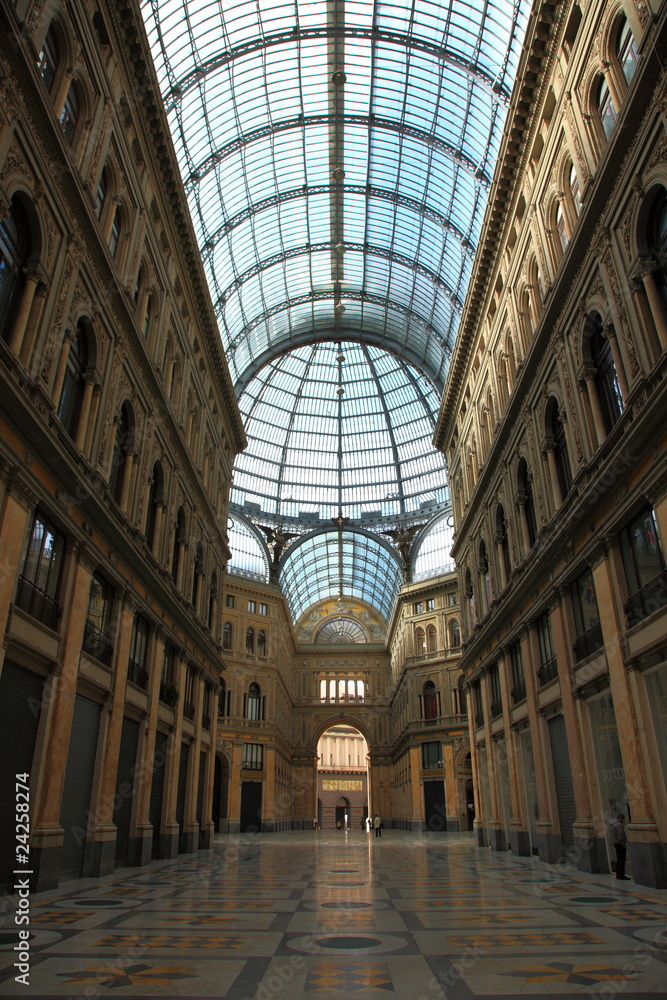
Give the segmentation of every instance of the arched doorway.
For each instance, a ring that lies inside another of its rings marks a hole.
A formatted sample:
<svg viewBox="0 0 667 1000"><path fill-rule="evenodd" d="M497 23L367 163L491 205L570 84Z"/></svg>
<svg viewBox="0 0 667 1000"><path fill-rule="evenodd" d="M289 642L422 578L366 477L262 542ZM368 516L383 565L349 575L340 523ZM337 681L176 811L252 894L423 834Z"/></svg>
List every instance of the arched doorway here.
<svg viewBox="0 0 667 1000"><path fill-rule="evenodd" d="M213 798L213 819L215 832L228 832L228 821L227 816L229 779L229 762L225 756L216 754L215 763Z"/></svg>
<svg viewBox="0 0 667 1000"><path fill-rule="evenodd" d="M317 771L318 816L320 828L324 830L342 829L362 830L369 808L369 786L368 745L362 733L350 724L338 723L329 727L321 736L317 745L318 764Z"/></svg>

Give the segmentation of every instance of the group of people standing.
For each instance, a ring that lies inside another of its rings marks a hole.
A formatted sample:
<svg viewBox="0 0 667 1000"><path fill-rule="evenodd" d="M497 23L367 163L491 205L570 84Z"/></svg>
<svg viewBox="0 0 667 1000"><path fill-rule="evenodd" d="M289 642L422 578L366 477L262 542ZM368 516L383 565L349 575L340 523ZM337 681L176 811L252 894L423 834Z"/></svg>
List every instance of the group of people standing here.
<svg viewBox="0 0 667 1000"><path fill-rule="evenodd" d="M376 837L381 837L382 833L382 817L377 813L373 818L367 816L361 820L361 827L369 833L374 828ZM313 821L313 830L319 830L319 824L316 816ZM339 822L337 822L336 827L338 829L346 828Z"/></svg>

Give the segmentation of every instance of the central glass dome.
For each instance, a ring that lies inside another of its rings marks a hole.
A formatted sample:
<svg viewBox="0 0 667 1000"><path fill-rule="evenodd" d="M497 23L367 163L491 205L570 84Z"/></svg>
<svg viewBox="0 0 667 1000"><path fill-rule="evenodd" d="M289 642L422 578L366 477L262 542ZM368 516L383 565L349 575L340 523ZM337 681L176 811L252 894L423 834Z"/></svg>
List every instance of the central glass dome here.
<svg viewBox="0 0 667 1000"><path fill-rule="evenodd" d="M342 514L345 518L368 520L405 515L448 500L445 459L431 444L439 398L427 378L407 362L375 346L349 342L325 342L297 348L269 362L249 383L238 399L248 440L247 450L236 458L232 502L250 512L281 518L304 517L325 522Z"/></svg>

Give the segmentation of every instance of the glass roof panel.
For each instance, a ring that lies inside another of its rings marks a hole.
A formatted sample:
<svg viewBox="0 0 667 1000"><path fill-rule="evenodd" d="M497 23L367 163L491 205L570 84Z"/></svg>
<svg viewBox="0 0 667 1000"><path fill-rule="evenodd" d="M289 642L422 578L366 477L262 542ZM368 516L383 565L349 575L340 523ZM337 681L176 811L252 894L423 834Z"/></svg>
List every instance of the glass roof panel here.
<svg viewBox="0 0 667 1000"><path fill-rule="evenodd" d="M228 520L228 541L231 552L231 558L227 568L229 572L257 579L267 583L269 579L269 569L265 551L254 530L241 518L230 516Z"/></svg>
<svg viewBox="0 0 667 1000"><path fill-rule="evenodd" d="M377 539L357 531L331 529L306 538L289 549L280 573L280 582L287 598L293 620L297 620L314 603L330 596L352 597L366 601L379 610L386 620L390 618L395 596L401 584L401 572L393 552Z"/></svg>
<svg viewBox="0 0 667 1000"><path fill-rule="evenodd" d="M530 5L526 0L452 0L395 4L365 0L141 0L147 31L233 377L243 386L263 359L293 347L294 337L346 335L338 304L353 310L357 335L395 349L403 343L408 359L419 358L437 385L443 382L458 322Z"/></svg>
<svg viewBox="0 0 667 1000"><path fill-rule="evenodd" d="M450 555L454 532L453 518L451 514L447 514L434 522L425 532L422 537L413 567L413 580L419 580L428 578L453 571L455 567L454 561Z"/></svg>

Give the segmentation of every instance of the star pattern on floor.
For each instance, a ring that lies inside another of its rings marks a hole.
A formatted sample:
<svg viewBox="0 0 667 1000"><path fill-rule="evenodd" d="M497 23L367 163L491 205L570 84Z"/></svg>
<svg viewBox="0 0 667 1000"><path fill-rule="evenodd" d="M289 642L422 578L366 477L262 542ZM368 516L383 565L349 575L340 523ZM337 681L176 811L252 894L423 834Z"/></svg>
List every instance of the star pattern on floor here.
<svg viewBox="0 0 667 1000"><path fill-rule="evenodd" d="M613 968L611 963L577 964L562 962L553 962L542 965L517 966L512 972L500 973L504 976L519 977L525 978L526 983L553 983L558 982L582 985L611 981L626 982L634 981L637 977L633 974L627 975Z"/></svg>
<svg viewBox="0 0 667 1000"><path fill-rule="evenodd" d="M192 974L184 968L171 968L152 966L145 964L138 964L129 966L88 966L85 970L56 974L67 983L94 984L110 989L114 989L130 986L169 986L174 980L193 978Z"/></svg>
<svg viewBox="0 0 667 1000"><path fill-rule="evenodd" d="M337 992L348 993L372 989L394 992L394 987L387 965L380 963L368 963L360 964L325 962L312 962L309 969L305 985L304 992L322 992L326 993Z"/></svg>

